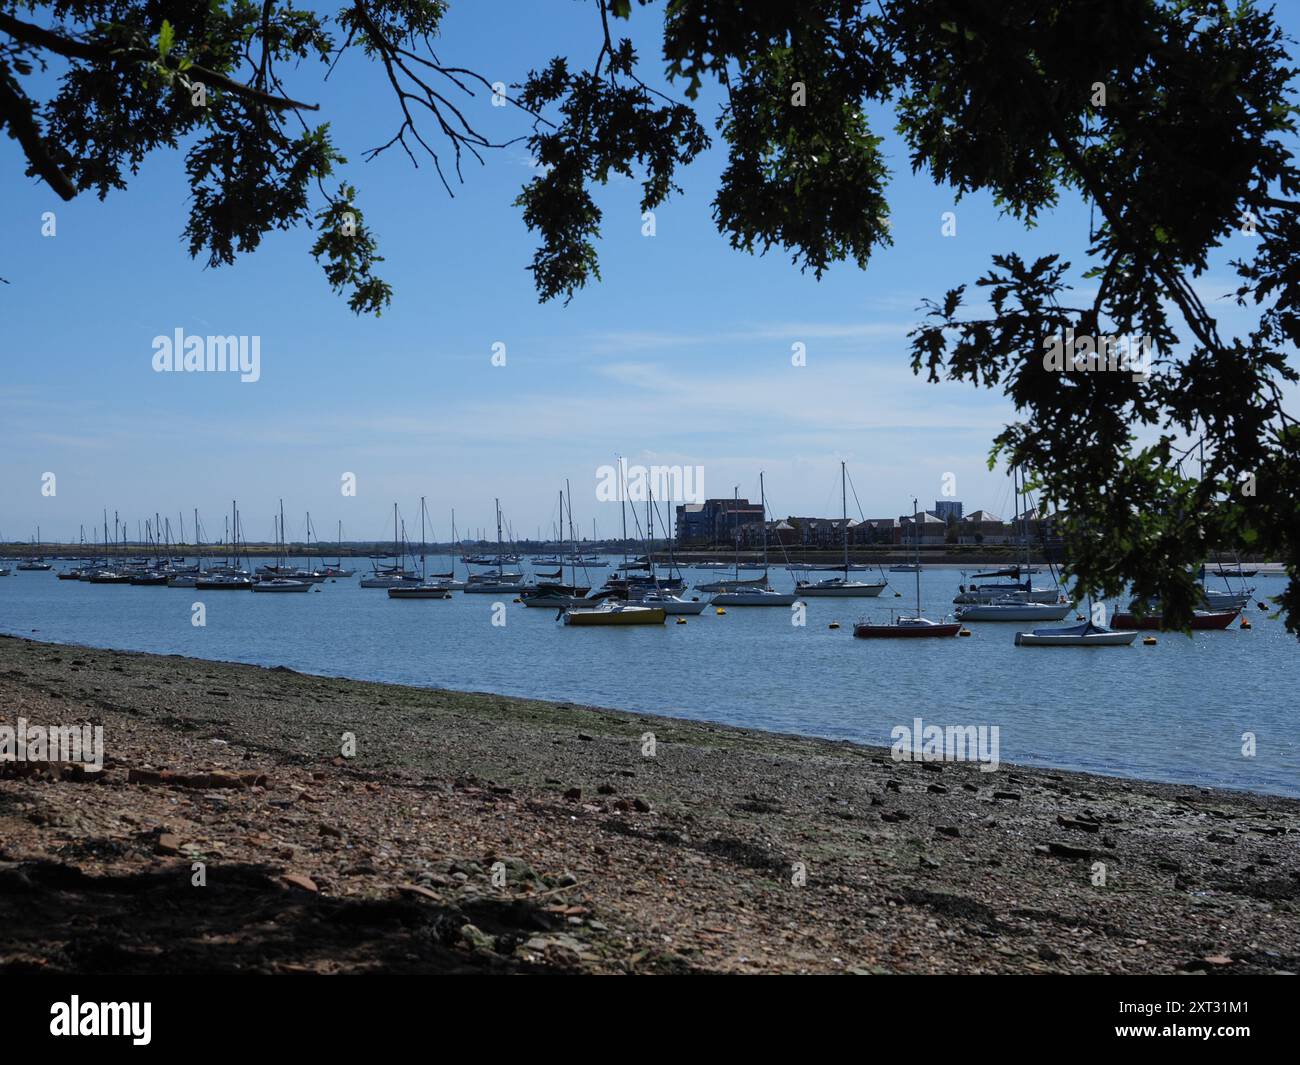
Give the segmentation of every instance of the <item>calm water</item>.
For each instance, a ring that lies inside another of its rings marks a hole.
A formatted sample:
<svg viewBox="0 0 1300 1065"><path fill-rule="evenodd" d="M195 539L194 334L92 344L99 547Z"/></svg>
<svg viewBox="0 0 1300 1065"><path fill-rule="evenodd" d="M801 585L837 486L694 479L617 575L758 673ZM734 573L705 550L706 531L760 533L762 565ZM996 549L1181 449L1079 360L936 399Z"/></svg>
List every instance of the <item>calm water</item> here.
<svg viewBox="0 0 1300 1065"><path fill-rule="evenodd" d="M309 594L273 595L59 582L54 573L18 572L0 580L0 631L50 641L290 667L308 673L578 702L889 746L891 728L920 716L927 724L998 725L1003 761L1300 796L1300 644L1254 605L1249 609L1253 630L1158 635L1158 646L1078 649L1016 648L1016 624L972 623L973 637L922 641L855 641L850 624L860 616L886 620L892 607L912 601L914 575L888 574L892 586L877 600L810 600L805 627L795 627L786 608L732 608L722 617L709 610L682 627L565 628L552 611L506 602L506 626L491 625L494 596L456 593L451 601L397 601L356 585L369 563L355 559L358 577L325 583ZM955 569L935 568L922 574L925 609L932 618L948 611L962 577ZM1284 577L1251 578L1258 598L1282 590ZM206 628L191 626L191 603L207 605ZM1242 757L1242 733L1256 734L1257 756ZM690 585L717 578L705 571L686 571ZM789 588L789 577L773 574L775 586ZM597 586L610 570L590 573Z"/></svg>

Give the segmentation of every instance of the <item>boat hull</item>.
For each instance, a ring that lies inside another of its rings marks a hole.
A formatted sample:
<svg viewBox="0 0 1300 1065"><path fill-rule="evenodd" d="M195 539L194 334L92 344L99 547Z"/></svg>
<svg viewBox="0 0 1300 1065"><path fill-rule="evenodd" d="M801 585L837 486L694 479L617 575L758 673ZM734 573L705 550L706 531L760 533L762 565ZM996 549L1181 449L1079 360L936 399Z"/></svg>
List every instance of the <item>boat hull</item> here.
<svg viewBox="0 0 1300 1065"><path fill-rule="evenodd" d="M767 583L766 578L757 578L753 579L743 579L723 580L696 585L694 590L706 592L727 592L739 589L752 588L761 588Z"/></svg>
<svg viewBox="0 0 1300 1065"><path fill-rule="evenodd" d="M793 593L777 593L765 594L755 591L736 591L720 593L710 600L710 605L717 606L762 607L789 607L799 600L799 596Z"/></svg>
<svg viewBox="0 0 1300 1065"><path fill-rule="evenodd" d="M1061 621L1074 609L1072 604L1026 604L1002 606L995 604L972 605L958 610L955 614L960 621L1012 622L1035 621Z"/></svg>
<svg viewBox="0 0 1300 1065"><path fill-rule="evenodd" d="M588 610L584 609L568 610L563 615L564 624L575 626L661 625L665 623L666 613L662 608L627 606L614 610L596 609Z"/></svg>
<svg viewBox="0 0 1300 1065"><path fill-rule="evenodd" d="M1211 590L1205 591L1202 597L1210 612L1218 612L1232 610L1240 610L1246 608L1249 604L1253 595L1253 589L1248 592L1238 593L1222 592Z"/></svg>
<svg viewBox="0 0 1300 1065"><path fill-rule="evenodd" d="M545 593L525 596L522 597L523 605L530 608L547 608L554 609L592 606L592 601L585 596L571 595L560 593Z"/></svg>
<svg viewBox="0 0 1300 1065"><path fill-rule="evenodd" d="M1194 613L1189 628L1199 630L1225 630L1240 613L1237 609L1223 611L1201 612ZM1121 629L1133 629L1148 630L1165 628L1163 617L1158 615L1149 615L1140 618L1132 613L1116 613L1111 620L1114 625Z"/></svg>
<svg viewBox="0 0 1300 1065"><path fill-rule="evenodd" d="M451 591L445 587L390 587L387 591L388 597L394 599L439 599L448 600L453 598Z"/></svg>
<svg viewBox="0 0 1300 1065"><path fill-rule="evenodd" d="M841 585L796 584L796 591L799 597L820 598L824 597L845 598L853 598L878 597L888 585L881 583L850 582Z"/></svg>
<svg viewBox="0 0 1300 1065"><path fill-rule="evenodd" d="M710 603L700 600L688 600L677 598L666 598L652 601L642 601L636 605L653 606L664 610L667 615L680 615L695 616L700 615Z"/></svg>
<svg viewBox="0 0 1300 1065"><path fill-rule="evenodd" d="M1072 629L1038 630L1031 632L1016 633L1015 646L1072 647L1085 646L1130 646L1139 634L1135 631L1104 630L1082 633Z"/></svg>
<svg viewBox="0 0 1300 1065"><path fill-rule="evenodd" d="M859 623L854 626L853 635L857 638L925 638L954 637L961 629L961 623L935 623L927 625L915 624L881 624Z"/></svg>

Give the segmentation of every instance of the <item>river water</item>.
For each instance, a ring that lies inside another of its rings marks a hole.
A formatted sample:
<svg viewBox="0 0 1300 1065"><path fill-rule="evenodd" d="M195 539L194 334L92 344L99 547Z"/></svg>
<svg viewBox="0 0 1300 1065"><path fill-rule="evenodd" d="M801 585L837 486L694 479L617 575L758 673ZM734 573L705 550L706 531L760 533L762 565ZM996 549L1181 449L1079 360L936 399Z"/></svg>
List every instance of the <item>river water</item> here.
<svg viewBox="0 0 1300 1065"><path fill-rule="evenodd" d="M530 609L500 596L455 594L452 600L397 601L357 583L369 563L357 558L358 577L325 583L309 594L277 595L104 585L58 580L52 572L16 572L0 581L0 631L48 641L272 665L323 675L575 702L888 746L895 725L997 725L1000 760L1173 782L1300 796L1300 643L1252 602L1251 629L1159 635L1156 646L1075 649L1015 648L1014 632L1026 625L971 623L972 637L940 640L854 640L850 628L860 616L887 620L891 609L914 602L914 575L889 573L890 586L879 600L810 599L804 626L785 608L730 608L723 617L710 610L680 626L578 629L557 623L554 609ZM922 573L922 595L928 617L948 613L962 575L954 568L934 567ZM1282 590L1285 577L1252 577L1257 600ZM204 602L206 625L192 625L192 603ZM717 575L687 570L692 586ZM790 577L773 572L773 586L789 589ZM1254 737L1254 756L1243 753L1247 732ZM589 576L598 586L610 570L593 570Z"/></svg>

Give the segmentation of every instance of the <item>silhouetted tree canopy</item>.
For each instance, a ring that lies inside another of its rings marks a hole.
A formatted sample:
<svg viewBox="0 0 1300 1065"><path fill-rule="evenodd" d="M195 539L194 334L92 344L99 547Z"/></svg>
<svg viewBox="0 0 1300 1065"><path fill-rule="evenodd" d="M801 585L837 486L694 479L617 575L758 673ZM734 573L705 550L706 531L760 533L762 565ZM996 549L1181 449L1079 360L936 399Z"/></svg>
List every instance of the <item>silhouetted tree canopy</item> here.
<svg viewBox="0 0 1300 1065"><path fill-rule="evenodd" d="M1199 600L1193 568L1220 550L1284 559L1292 579L1280 600L1290 631L1300 631L1300 431L1281 400L1300 326L1300 223L1291 58L1271 8L1206 0L877 0L666 0L591 0L591 37L539 65L507 94L520 124L512 139L485 136L468 109L493 93L487 77L456 65L438 32L447 6L438 0L356 0L329 16L272 1L0 3L0 125L22 148L30 173L65 198L123 188L144 156L157 149L182 150L193 197L184 233L191 253L216 267L256 249L266 232L306 224L318 234L311 252L356 313L379 313L393 294L373 270L381 260L352 185L336 176L345 162L310 97L349 51L377 65L392 89L392 136L365 151L367 159L399 146L416 165L427 160L449 193L467 161L522 139L541 165L517 200L539 243L531 267L541 299L569 298L599 274L597 244L602 218L591 191L615 173L640 179L642 209L653 209L677 191L677 171L711 144L707 125L722 139L728 161L712 205L718 229L738 250L779 250L816 275L846 259L865 269L876 246L889 243L886 163L868 113L891 115L916 170L958 194L986 190L1006 213L1029 224L1067 192L1091 205L1086 263L995 253L985 275L928 301L910 346L914 370L1005 391L1020 419L997 436L991 458L1023 466L1060 513L1077 592L1159 598L1169 619L1184 623ZM1155 356L1151 374L1049 370L1045 345L1072 329L1076 337L1149 336ZM1244 336L1225 336L1195 285L1214 250L1232 242L1238 302L1254 323ZM618 32L631 18L663 18L663 55L654 60L681 98L666 97L638 75L645 61ZM708 81L726 90L720 114L697 114L698 91Z"/></svg>

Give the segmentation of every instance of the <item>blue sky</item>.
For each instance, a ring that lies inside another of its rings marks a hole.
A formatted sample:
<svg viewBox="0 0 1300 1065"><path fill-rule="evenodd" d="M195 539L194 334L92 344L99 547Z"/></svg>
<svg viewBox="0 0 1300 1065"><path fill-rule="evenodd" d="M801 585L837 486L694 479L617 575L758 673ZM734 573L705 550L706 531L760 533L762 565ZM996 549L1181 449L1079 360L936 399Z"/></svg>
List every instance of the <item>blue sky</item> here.
<svg viewBox="0 0 1300 1065"><path fill-rule="evenodd" d="M619 507L595 501L596 468L622 453L632 462L702 466L708 495L757 495L760 469L777 515L838 512L840 459L845 459L867 516L895 515L938 498L943 474L952 473L967 509L1010 510L1008 477L985 469L989 442L1012 412L1000 395L958 385L929 386L908 369L906 338L921 299L978 277L996 251L1061 252L1081 264L1088 219L1086 206L1070 200L1028 232L979 195L961 201L910 169L901 142L882 124L895 174L890 193L893 247L878 253L866 271L840 264L818 283L777 251L761 259L731 250L712 224L709 204L725 159L717 146L680 175L684 193L656 212L654 237L643 237L636 184L620 180L597 193L605 218L600 249L603 279L566 305L539 305L526 268L535 245L511 203L532 170L524 145L489 155L449 200L428 164L415 171L400 149L363 164L363 151L387 140L401 121L379 72L353 54L323 87L313 67L288 80L294 95L320 101L386 259L381 272L395 287L394 305L379 319L354 317L307 255L308 231L276 234L234 266L212 271L189 259L180 241L188 192L179 154L153 154L126 192L65 203L26 177L12 140L0 140L0 295L0 536L73 537L107 508L131 518L199 509L211 536L236 497L250 538L269 538L278 498L284 498L290 534L301 536L305 511L327 535L341 519L350 538L384 536L396 499L410 523L427 495L437 535L446 537L453 506L462 532L491 527L496 496L519 536L549 531L564 478L573 484L575 517L585 530L616 531ZM438 49L443 58L513 83L557 53L588 63L598 47L591 6L571 0L452 4ZM175 331L261 336L261 380L153 372L151 338ZM483 93L467 106L483 130L503 139L527 130L517 111L493 108ZM629 30L650 70L659 70L655 11L637 7ZM1221 267L1197 283L1212 298L1228 290L1230 275ZM57 215L57 237L41 236L41 214ZM941 237L941 215L957 214L957 236ZM357 475L356 498L339 493L344 472ZM718 97L705 95L700 114L711 127ZM40 494L44 472L57 475L57 496ZM1220 301L1227 332L1246 323ZM794 343L806 344L807 366L790 365ZM490 363L496 342L506 344L506 366Z"/></svg>

